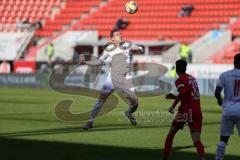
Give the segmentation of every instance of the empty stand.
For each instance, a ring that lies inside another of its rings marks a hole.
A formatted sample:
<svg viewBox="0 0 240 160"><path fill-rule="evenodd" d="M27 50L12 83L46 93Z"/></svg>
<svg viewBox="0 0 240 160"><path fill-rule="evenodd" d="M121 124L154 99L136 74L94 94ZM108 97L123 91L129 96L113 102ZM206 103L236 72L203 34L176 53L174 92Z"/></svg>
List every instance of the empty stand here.
<svg viewBox="0 0 240 160"><path fill-rule="evenodd" d="M232 64L233 62L233 57L234 57L236 53L240 51L240 41L234 41L231 45L227 46L223 51L221 51L212 57L209 58L209 61L213 63L219 63L228 64Z"/></svg>
<svg viewBox="0 0 240 160"><path fill-rule="evenodd" d="M212 29L218 29L221 23L229 23L230 17L240 15L240 0L170 0L166 1L160 0L138 0L139 10L136 14L132 15L127 14L124 10L124 5L128 0L111 0L108 5L103 7L93 15L87 19L79 21L77 25L72 28L75 29L89 29L89 28L98 30L101 37L107 37L109 33L109 30L113 28L118 18L123 17L128 17L130 23L127 29L123 31L124 36L128 39L137 40L151 40L166 39L182 41L190 43L191 42L205 33ZM195 8L191 15L192 16L180 18L179 19L178 14L183 4L192 4ZM233 32L238 35L238 30Z"/></svg>
<svg viewBox="0 0 240 160"><path fill-rule="evenodd" d="M95 12L91 12L94 6L99 7L102 0L0 0L0 30L13 32L17 30L18 27L17 22L29 18L30 23L33 23L37 20L44 20L43 30L36 30L36 35L39 37L51 37L55 31L62 31L67 25L67 27L71 26L73 30L98 30L100 37L108 37L110 30L114 27L117 20L122 17L127 17L130 23L126 30L122 31L124 38L131 40L155 40L173 40L188 43L190 43L210 30L219 28L221 24L229 24L231 17L240 17L240 0L156 0L136 0L139 6L139 9L137 13L132 15L128 14L124 11L125 3L129 0L109 0L107 4L101 7ZM190 4L194 6L194 10L189 17L177 17L182 5ZM240 20L233 24L230 28L234 37L240 37ZM50 18L50 16L54 8L58 8L60 11ZM228 57L232 57L232 54L226 52L221 59L228 59ZM91 13L85 18L81 18L84 13ZM73 20L75 20L76 24L72 24ZM220 60L216 60L216 62L220 62Z"/></svg>
<svg viewBox="0 0 240 160"><path fill-rule="evenodd" d="M1 31L17 31L17 22L21 22L27 19L28 19L30 23L34 23L37 21L46 19L51 13L53 7L59 7L60 5L60 0L0 0L0 18L1 16L0 23L2 25L0 28Z"/></svg>
<svg viewBox="0 0 240 160"><path fill-rule="evenodd" d="M238 52L240 52L240 41L238 40L234 40L231 45L230 45L223 49L225 50L218 52L220 53L215 54L214 56L209 58L209 61L213 63L227 63L231 64L233 63L233 59L234 55ZM234 36L233 38L240 37L240 18L238 18L238 20L234 23L229 26L229 28Z"/></svg>
<svg viewBox="0 0 240 160"><path fill-rule="evenodd" d="M237 22L232 25L231 25L231 27L230 27L233 32L233 35L237 37L240 37L240 18L238 20ZM239 16L240 17L240 16Z"/></svg>
<svg viewBox="0 0 240 160"><path fill-rule="evenodd" d="M54 31L61 31L65 25L71 25L73 19L78 20L80 19L82 14L85 13L89 13L93 6L98 6L100 2L100 0L70 0L65 2L65 6L57 13L53 19L49 18L47 19L45 24L42 30L36 32L36 35L42 37L47 37L52 36Z"/></svg>
<svg viewBox="0 0 240 160"><path fill-rule="evenodd" d="M228 24L231 17L236 17L240 15L240 0L170 0L166 1L160 0L137 0L139 6L139 10L136 14L130 15L124 11L124 5L129 0L112 0L108 2L108 4L102 7L96 12L91 15L87 18L82 20L81 17L83 13L89 13L94 6L99 6L101 0L65 0L65 4L53 18L49 17L53 7L60 7L60 5L62 0L0 0L1 29L7 29L7 31L15 31L17 26L16 25L16 20L22 20L29 18L30 22L33 22L38 19L46 20L42 30L37 31L35 35L42 37L48 37L53 35L54 31L61 31L65 25L71 26L73 20L79 21L73 27L73 29L95 29L99 31L100 37L107 37L109 30L113 28L118 18L123 17L128 17L130 23L127 29L123 31L124 36L129 39L136 40L157 40L161 39L182 41L190 43L191 42L203 34L212 29L218 29L220 24L224 23ZM177 17L181 7L186 4L191 4L195 7L190 17ZM233 26L233 34L236 36L240 36L240 24Z"/></svg>

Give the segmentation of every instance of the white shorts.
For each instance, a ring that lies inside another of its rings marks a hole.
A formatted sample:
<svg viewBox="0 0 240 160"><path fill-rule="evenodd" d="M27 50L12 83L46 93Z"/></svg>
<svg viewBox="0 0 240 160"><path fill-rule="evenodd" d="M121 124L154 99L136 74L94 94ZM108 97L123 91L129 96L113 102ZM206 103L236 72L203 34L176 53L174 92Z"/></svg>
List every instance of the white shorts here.
<svg viewBox="0 0 240 160"><path fill-rule="evenodd" d="M236 124L236 126L238 131L239 137L240 135L240 116L234 116L222 115L221 126L221 136L231 136L234 132L234 128Z"/></svg>
<svg viewBox="0 0 240 160"><path fill-rule="evenodd" d="M104 83L102 91L105 93L111 93L115 91L115 88L112 81L111 74L108 74L107 78ZM127 80L126 78L125 84L128 88L128 90L132 92L136 92L136 89L133 85L132 87L132 82L131 80ZM124 88L126 88L122 86L122 90ZM121 86L120 89L121 91Z"/></svg>

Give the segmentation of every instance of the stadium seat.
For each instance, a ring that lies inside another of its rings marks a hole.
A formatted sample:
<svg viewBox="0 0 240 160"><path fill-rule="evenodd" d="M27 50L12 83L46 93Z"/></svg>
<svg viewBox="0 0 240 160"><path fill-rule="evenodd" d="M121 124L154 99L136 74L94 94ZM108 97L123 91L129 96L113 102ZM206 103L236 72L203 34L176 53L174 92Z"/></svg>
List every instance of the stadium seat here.
<svg viewBox="0 0 240 160"><path fill-rule="evenodd" d="M213 56L214 57L210 57L208 61L210 61L214 63L218 63L231 64L233 63L233 58L235 54L239 51L240 51L240 41L235 41L233 42L222 51L221 51Z"/></svg>
<svg viewBox="0 0 240 160"><path fill-rule="evenodd" d="M52 20L50 20L50 18L47 19L45 24L41 32L36 32L36 35L40 37L48 37L53 35L53 32L56 31L61 31L64 25L71 25L73 19L80 19L82 13L90 12L91 8L94 6L95 6L99 5L100 1L101 0L90 0L92 1L86 0L77 0L75 1L66 1L65 3L65 7L60 9L59 13L55 15L54 19ZM54 1L51 1L53 6L59 6L60 1L58 0ZM52 34L49 34L50 31ZM47 32L46 34L43 32Z"/></svg>
<svg viewBox="0 0 240 160"><path fill-rule="evenodd" d="M106 5L99 7L99 9L85 18L81 18L84 13L90 13L92 8L95 6L100 6L101 0L0 0L0 10L1 22L4 26L8 26L7 31L16 31L16 21L28 18L32 22L39 19L44 21L42 31L36 31L36 36L43 37L51 37L55 31L60 31L67 26L71 26L73 30L85 29L83 30L94 29L99 31L100 37L107 37L109 34L109 30L113 28L118 18L123 17L127 17L130 22L126 30L123 31L125 38L131 40L131 39L150 40L168 39L187 42L190 43L203 35L210 30L219 28L221 24L230 24L230 18L240 16L240 0L170 0L166 1L162 0L138 0L139 9L136 14L128 14L125 12L123 7L128 0L114 0L108 1ZM183 4L191 4L194 6L194 10L189 17L178 17L178 14ZM231 25L230 28L234 37L240 36L240 21ZM52 12L54 8L58 8L58 13L52 16ZM73 20L77 21L76 24L72 24ZM227 57L232 54L228 54Z"/></svg>
<svg viewBox="0 0 240 160"><path fill-rule="evenodd" d="M115 24L118 18L123 17L128 17L130 24L129 24L125 34L127 39L131 39L133 36L138 35L138 37L149 39L149 35L148 31L151 31L151 40L157 40L161 37L166 38L170 37L178 41L187 41L189 43L198 38L204 34L208 31L212 29L219 29L220 24L225 23L229 23L231 17L240 15L240 6L239 0L207 0L209 1L201 0L171 0L167 1L151 0L138 0L139 10L136 14L132 15L123 12L123 7L127 0L113 0L108 3L108 5L103 7L85 21L79 21L76 25L80 26L74 28L81 28L81 26L90 27L95 26L99 32L101 37L108 36L107 31L112 28ZM192 16L180 18L179 19L178 14L183 4L192 4L195 8L191 15ZM238 34L238 31L234 31L233 34Z"/></svg>
<svg viewBox="0 0 240 160"><path fill-rule="evenodd" d="M60 2L60 0L49 0L51 1L45 0L3 0L1 1L0 2L0 11L1 15L2 23L7 24L5 25L11 28L6 28L6 31L17 31L16 26L17 19L20 20L24 20L28 18L32 24L36 20L43 20L50 15L53 8L55 4L58 6ZM9 23L13 25L8 25Z"/></svg>

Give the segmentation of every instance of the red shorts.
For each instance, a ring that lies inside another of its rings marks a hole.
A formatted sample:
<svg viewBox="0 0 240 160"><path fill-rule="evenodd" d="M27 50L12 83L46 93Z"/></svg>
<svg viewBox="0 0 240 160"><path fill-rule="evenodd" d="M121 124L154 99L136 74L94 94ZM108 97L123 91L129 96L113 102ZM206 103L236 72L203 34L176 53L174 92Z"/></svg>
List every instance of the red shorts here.
<svg viewBox="0 0 240 160"><path fill-rule="evenodd" d="M175 128L182 129L184 128L185 123L188 123L188 125L190 129L191 132L201 132L202 126L202 114L201 110L199 111L200 110L194 111L195 110L190 110L188 111L179 111L176 116L172 123L172 124Z"/></svg>

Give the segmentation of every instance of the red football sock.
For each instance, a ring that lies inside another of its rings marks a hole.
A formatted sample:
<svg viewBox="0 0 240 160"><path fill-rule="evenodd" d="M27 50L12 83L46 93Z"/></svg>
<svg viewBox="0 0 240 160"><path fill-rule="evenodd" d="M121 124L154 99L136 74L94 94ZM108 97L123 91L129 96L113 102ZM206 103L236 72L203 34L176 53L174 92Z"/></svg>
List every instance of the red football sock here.
<svg viewBox="0 0 240 160"><path fill-rule="evenodd" d="M200 142L202 141L196 141L194 144L200 157L201 158L205 157L204 147L202 143Z"/></svg>
<svg viewBox="0 0 240 160"><path fill-rule="evenodd" d="M164 151L163 155L164 153L164 159L167 159L171 150L174 137L174 134L170 133L167 135L167 137L165 143Z"/></svg>

